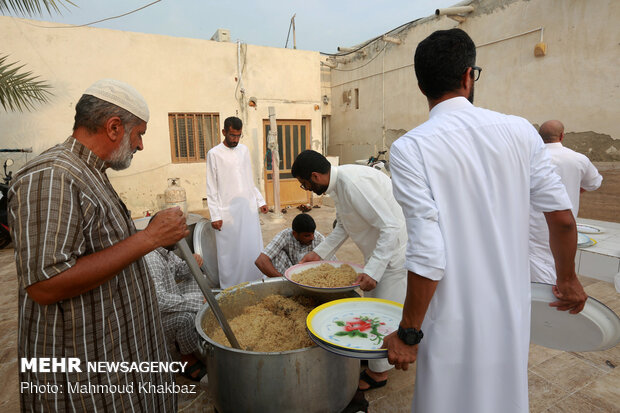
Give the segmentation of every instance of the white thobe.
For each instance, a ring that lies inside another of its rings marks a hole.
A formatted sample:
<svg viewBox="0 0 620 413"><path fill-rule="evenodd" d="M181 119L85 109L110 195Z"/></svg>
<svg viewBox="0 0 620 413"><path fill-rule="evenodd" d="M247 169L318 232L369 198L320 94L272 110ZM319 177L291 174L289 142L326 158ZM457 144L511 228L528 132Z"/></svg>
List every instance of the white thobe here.
<svg viewBox="0 0 620 413"><path fill-rule="evenodd" d="M261 278L262 274L254 264L255 259L261 253L263 246L258 209L265 204L264 198L255 186L253 182L249 152L245 145L239 143L235 148L230 148L221 143L208 151L207 157L207 200L212 222L222 220L221 231L216 231L216 240L220 286L226 288L243 282L256 280Z"/></svg>
<svg viewBox="0 0 620 413"><path fill-rule="evenodd" d="M602 181L602 177L596 168L586 156L563 146L560 142L544 144L552 162L556 167L555 171L560 177L565 187L572 204L572 213L577 219L580 197L580 188L589 191L598 189ZM548 227L543 213L531 209L530 214L530 273L532 281L556 285L555 263L549 245L549 236Z"/></svg>
<svg viewBox="0 0 620 413"><path fill-rule="evenodd" d="M540 210L564 210L570 208L570 201L548 158L542 142L534 128L524 119L474 107L466 98L458 97L441 102L431 110L429 120L397 140L391 147L390 158L394 195L404 211L409 236L406 258L407 269L421 276L439 281L422 324L424 337L419 345L413 411L417 413L528 413L527 371L530 325L530 285L528 261L529 202Z"/></svg>
<svg viewBox="0 0 620 413"><path fill-rule="evenodd" d="M332 197L336 206L337 225L325 240L313 250L324 259L330 256L350 237L364 255L365 265L363 271L377 282L376 288L363 294L366 296L387 299L403 304L406 291L406 272L404 265L407 236L403 212L393 196L390 179L383 173L367 166L355 165L345 165L337 167L331 166L329 186L326 193ZM383 372L391 368L386 358L378 360L369 360L369 368L375 372Z"/></svg>

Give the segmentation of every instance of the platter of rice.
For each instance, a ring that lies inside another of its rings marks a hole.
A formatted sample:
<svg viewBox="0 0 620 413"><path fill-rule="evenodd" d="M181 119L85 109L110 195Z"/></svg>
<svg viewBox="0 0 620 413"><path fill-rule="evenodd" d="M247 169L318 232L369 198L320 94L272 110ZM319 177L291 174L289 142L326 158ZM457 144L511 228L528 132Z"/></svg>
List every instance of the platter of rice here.
<svg viewBox="0 0 620 413"><path fill-rule="evenodd" d="M359 274L363 272L363 268L359 265L335 261L314 261L295 265L286 270L284 277L289 281L307 290L319 292L340 292L353 290L358 287L358 284L353 284Z"/></svg>

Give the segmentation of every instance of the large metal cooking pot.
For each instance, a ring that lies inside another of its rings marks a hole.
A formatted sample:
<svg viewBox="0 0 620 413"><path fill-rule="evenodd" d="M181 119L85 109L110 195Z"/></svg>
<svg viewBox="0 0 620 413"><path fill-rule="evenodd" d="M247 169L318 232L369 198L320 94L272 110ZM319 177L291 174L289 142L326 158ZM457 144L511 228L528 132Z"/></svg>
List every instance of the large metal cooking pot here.
<svg viewBox="0 0 620 413"><path fill-rule="evenodd" d="M207 361L208 391L219 413L246 413L284 413L300 412L307 413L339 413L352 401L358 385L360 366L359 360L335 355L317 346L290 351L266 353L240 350L224 346L212 340L204 331L203 326L212 326L217 321L206 303L196 316L196 327L199 333L207 342ZM217 299L222 311L229 320L240 314L245 307L257 303L270 294L277 294L285 296L303 295L317 297L325 301L358 296L354 291L339 294L309 292L279 277L263 281L256 281L217 295Z"/></svg>

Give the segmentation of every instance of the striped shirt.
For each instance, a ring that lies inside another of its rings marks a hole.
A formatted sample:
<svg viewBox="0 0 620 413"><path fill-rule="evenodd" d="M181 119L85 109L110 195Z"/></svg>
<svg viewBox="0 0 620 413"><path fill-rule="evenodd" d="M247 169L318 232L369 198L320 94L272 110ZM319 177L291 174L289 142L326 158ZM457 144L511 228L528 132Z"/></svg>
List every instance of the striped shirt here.
<svg viewBox="0 0 620 413"><path fill-rule="evenodd" d="M25 290L28 286L55 276L72 267L80 257L105 249L127 238L136 231L128 211L107 178L104 161L74 138L70 136L65 142L48 150L24 166L17 174L9 193L9 218L13 233L16 264L19 283L18 358L79 358L81 372L49 373L20 370L20 381L39 385L57 385L60 392L21 391L22 411L77 411L81 412L176 411L176 398L174 394L142 391L151 385L164 387L174 382L174 374L149 371L93 371L87 367L89 362L169 362L153 283L149 276L143 259L134 262L110 280L84 294L49 305L39 305L30 298ZM76 385L97 386L98 391L81 392L76 390Z"/></svg>
<svg viewBox="0 0 620 413"><path fill-rule="evenodd" d="M314 239L310 244L306 245L301 244L293 235L293 231L290 227L278 233L264 249L262 253L269 257L275 269L282 274L291 266L297 264L304 256L315 248L324 240L324 236L318 231L314 231ZM330 257L330 259L335 259L335 257Z"/></svg>
<svg viewBox="0 0 620 413"><path fill-rule="evenodd" d="M148 254L144 257L149 273L154 282L164 330L168 343L169 350L176 341L182 354L189 354L199 350L200 339L194 324L196 314L202 307L205 301L204 296L187 263L173 252L160 247Z"/></svg>
<svg viewBox="0 0 620 413"><path fill-rule="evenodd" d="M159 308L162 313L177 312L190 312L197 313L201 308L204 302L204 297L187 263L173 252L160 247L146 255L144 258L150 275L154 282L156 290Z"/></svg>

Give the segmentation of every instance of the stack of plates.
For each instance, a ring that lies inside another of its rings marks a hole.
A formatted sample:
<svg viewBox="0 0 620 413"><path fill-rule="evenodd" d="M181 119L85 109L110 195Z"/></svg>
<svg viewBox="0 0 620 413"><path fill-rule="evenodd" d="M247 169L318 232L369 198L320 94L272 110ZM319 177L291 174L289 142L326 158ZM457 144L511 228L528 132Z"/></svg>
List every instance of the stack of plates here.
<svg viewBox="0 0 620 413"><path fill-rule="evenodd" d="M577 247L580 248L585 248L596 244L597 242L586 235L582 233L578 233Z"/></svg>
<svg viewBox="0 0 620 413"><path fill-rule="evenodd" d="M373 298L348 298L329 302L316 308L308 315L306 324L308 333L314 342L326 350L342 356L363 359L378 359L387 357L387 349L381 349L383 338L397 329L402 317L403 305L388 300Z"/></svg>
<svg viewBox="0 0 620 413"><path fill-rule="evenodd" d="M588 234L599 234L604 232L603 229L592 225L577 223L577 231L581 233Z"/></svg>

